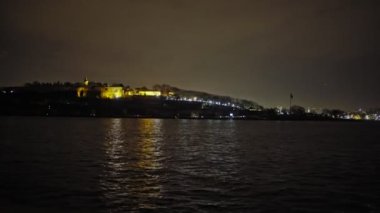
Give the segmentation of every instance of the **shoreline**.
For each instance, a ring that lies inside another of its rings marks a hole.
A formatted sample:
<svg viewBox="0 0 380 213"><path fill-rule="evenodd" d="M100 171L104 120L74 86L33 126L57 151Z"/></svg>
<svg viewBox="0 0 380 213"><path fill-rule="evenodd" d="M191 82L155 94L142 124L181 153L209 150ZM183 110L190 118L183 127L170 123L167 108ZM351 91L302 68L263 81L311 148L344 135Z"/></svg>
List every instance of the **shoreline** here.
<svg viewBox="0 0 380 213"><path fill-rule="evenodd" d="M293 121L306 122L310 121L333 122L378 122L375 120L364 120L344 119L333 119L329 118L323 119L291 119L293 118L286 119L264 118L260 119L254 118L214 118L210 117L206 118L202 118L180 117L170 117L148 116L89 116L81 115L77 116L55 115L4 115L0 114L0 117L28 117L51 118L91 118L96 119L109 118L132 119L152 119L175 120L220 120L224 121L228 120L239 121Z"/></svg>

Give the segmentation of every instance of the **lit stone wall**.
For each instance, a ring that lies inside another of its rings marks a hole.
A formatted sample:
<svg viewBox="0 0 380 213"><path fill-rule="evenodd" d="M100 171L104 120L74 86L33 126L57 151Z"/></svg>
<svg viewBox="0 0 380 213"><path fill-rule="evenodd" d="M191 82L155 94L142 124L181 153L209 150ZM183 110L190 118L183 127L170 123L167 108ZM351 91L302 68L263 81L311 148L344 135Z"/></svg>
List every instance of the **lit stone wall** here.
<svg viewBox="0 0 380 213"><path fill-rule="evenodd" d="M142 96L161 96L161 92L159 91L151 91L147 90L145 91L139 91L138 90L137 95Z"/></svg>
<svg viewBox="0 0 380 213"><path fill-rule="evenodd" d="M123 98L124 96L124 91L123 87L103 87L101 88L100 97L103 99L114 99Z"/></svg>
<svg viewBox="0 0 380 213"><path fill-rule="evenodd" d="M77 97L86 97L88 92L88 88L86 87L78 87L77 90Z"/></svg>

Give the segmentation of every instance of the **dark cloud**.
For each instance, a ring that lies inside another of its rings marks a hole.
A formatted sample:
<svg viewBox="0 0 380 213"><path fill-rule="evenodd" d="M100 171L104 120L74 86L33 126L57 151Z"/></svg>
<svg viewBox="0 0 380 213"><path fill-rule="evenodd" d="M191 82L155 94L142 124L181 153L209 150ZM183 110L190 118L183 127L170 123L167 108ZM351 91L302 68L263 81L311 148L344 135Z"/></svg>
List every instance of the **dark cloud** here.
<svg viewBox="0 0 380 213"><path fill-rule="evenodd" d="M297 104L313 107L337 107L348 109L361 107L380 106L379 93L379 41L379 9L377 1L325 1L253 1L201 0L189 1L149 0L139 1L135 0L125 1L76 0L58 1L45 0L27 1L16 0L0 2L0 85L19 85L28 81L79 81L85 75L96 81L120 82L137 86L159 83L167 83L185 88L201 90L255 100L267 106L287 105L288 93L294 92Z"/></svg>

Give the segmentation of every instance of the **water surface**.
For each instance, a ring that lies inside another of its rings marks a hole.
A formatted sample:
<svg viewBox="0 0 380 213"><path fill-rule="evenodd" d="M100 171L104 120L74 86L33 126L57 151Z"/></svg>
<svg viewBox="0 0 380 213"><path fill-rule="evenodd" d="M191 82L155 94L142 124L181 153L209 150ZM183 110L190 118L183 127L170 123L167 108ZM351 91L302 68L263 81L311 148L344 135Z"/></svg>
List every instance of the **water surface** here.
<svg viewBox="0 0 380 213"><path fill-rule="evenodd" d="M183 120L95 118L0 117L0 212L127 212L131 211L182 212L363 212L380 212L380 185L379 167L380 163L380 123L372 122L311 122L204 120Z"/></svg>

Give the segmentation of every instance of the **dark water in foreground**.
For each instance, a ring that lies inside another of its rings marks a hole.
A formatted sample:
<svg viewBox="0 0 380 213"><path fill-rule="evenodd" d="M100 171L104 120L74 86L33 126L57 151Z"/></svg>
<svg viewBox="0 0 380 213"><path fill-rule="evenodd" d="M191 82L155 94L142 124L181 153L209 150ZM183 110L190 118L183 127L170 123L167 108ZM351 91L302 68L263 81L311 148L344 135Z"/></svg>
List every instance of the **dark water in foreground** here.
<svg viewBox="0 0 380 213"><path fill-rule="evenodd" d="M127 212L131 211L184 212L346 212L380 212L380 123L242 121L192 120L63 118L1 117L0 125L0 212Z"/></svg>

